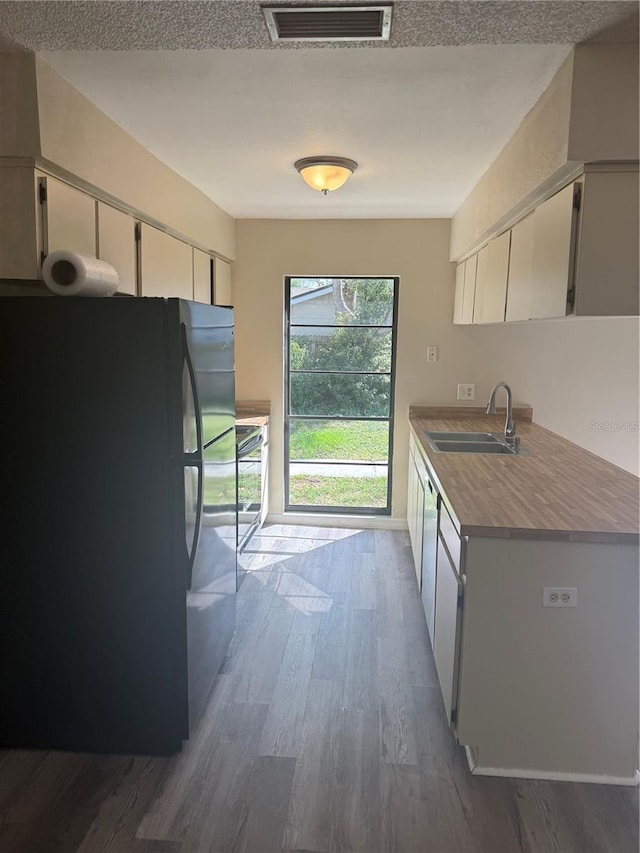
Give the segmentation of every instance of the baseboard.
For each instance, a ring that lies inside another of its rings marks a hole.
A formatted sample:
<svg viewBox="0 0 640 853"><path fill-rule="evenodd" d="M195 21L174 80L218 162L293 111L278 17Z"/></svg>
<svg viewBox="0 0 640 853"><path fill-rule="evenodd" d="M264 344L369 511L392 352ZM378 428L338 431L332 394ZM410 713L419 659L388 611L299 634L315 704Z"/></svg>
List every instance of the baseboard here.
<svg viewBox="0 0 640 853"><path fill-rule="evenodd" d="M640 774L637 770L632 777L621 777L597 774L575 773L514 768L505 768L485 767L478 764L476 758L477 750L465 745L465 750L470 772L474 775L551 781L574 782L623 786L640 786Z"/></svg>
<svg viewBox="0 0 640 853"><path fill-rule="evenodd" d="M269 513L265 523L300 525L323 527L331 527L351 529L371 529L408 530L407 520L382 516L337 515L304 513L293 513L275 514Z"/></svg>

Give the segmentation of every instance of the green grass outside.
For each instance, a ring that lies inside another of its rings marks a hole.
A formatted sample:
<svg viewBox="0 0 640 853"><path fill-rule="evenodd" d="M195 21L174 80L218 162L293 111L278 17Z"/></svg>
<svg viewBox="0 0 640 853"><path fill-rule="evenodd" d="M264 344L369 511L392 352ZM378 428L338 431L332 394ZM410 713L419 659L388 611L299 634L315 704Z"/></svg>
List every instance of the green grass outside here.
<svg viewBox="0 0 640 853"><path fill-rule="evenodd" d="M385 507L387 502L387 477L333 477L310 475L295 475L290 478L290 504L302 506L308 505L327 506L368 507L380 508Z"/></svg>
<svg viewBox="0 0 640 853"><path fill-rule="evenodd" d="M388 458L388 424L384 422L352 422L330 421L313 423L293 421L291 425L290 446L290 460L311 460L332 459L373 462L386 462Z"/></svg>

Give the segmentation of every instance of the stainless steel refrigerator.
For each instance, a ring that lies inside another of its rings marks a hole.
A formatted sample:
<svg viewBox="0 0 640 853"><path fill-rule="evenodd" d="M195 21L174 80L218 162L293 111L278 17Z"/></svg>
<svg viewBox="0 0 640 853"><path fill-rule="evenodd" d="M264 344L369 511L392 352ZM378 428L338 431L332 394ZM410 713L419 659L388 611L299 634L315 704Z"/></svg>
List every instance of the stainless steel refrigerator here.
<svg viewBox="0 0 640 853"><path fill-rule="evenodd" d="M236 559L236 498L233 310L171 299L6 298L0 300L0 445L2 457L0 499L0 670L3 698L0 708L0 746L165 754L178 750L202 711L235 627Z"/></svg>

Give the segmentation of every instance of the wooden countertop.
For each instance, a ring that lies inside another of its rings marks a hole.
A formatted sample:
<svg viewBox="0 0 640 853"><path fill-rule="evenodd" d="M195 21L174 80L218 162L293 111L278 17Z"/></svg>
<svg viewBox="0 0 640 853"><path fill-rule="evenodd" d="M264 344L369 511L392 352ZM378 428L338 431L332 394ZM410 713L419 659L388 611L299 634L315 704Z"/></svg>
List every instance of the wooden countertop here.
<svg viewBox="0 0 640 853"><path fill-rule="evenodd" d="M242 424L264 426L269 422L270 414L270 401L236 401L236 424Z"/></svg>
<svg viewBox="0 0 640 853"><path fill-rule="evenodd" d="M511 456L480 454L458 454L433 451L423 435L424 431L474 431L503 432L504 414L490 416L469 408L411 407L409 411L410 426L446 504L463 536L517 537L634 544L639 543L639 478L537 425L519 420L517 431L523 445L533 455Z"/></svg>

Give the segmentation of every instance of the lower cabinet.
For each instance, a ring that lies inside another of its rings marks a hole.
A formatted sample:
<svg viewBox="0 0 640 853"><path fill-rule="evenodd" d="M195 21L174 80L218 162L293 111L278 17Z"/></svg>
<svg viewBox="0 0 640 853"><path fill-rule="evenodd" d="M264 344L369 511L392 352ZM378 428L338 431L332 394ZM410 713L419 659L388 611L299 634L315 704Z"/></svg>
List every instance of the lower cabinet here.
<svg viewBox="0 0 640 853"><path fill-rule="evenodd" d="M639 706L638 589L638 545L630 544L468 537L464 557L465 585L459 663L456 730L458 740L469 748L475 773L625 784L637 784ZM576 588L577 606L561 607L543 605L544 588Z"/></svg>
<svg viewBox="0 0 640 853"><path fill-rule="evenodd" d="M407 517L410 540L414 559L414 563L419 589L421 586L422 564L423 529L424 501L425 497L424 488L424 467L413 437L410 437L407 506Z"/></svg>
<svg viewBox="0 0 640 853"><path fill-rule="evenodd" d="M435 603L435 634L433 646L436 666L447 717L451 721L455 720L456 695L458 664L458 652L460 629L461 591L462 587L458 573L455 568L441 536L438 534L437 547L437 577Z"/></svg>
<svg viewBox="0 0 640 853"><path fill-rule="evenodd" d="M639 685L638 604L640 598L637 544L584 542L460 535L445 494L438 495L429 466L412 436L410 468L411 521L421 583L421 596L447 717L460 743L465 745L471 769L475 774L629 784L637 778L639 710L637 701ZM575 588L577 605L573 607L546 607L542 596L545 588ZM422 487L421 526L418 534L416 521L418 485Z"/></svg>
<svg viewBox="0 0 640 853"><path fill-rule="evenodd" d="M422 526L421 585L421 596L430 639L433 648L435 640L436 577L438 530L439 496L430 479L425 474L424 503Z"/></svg>

